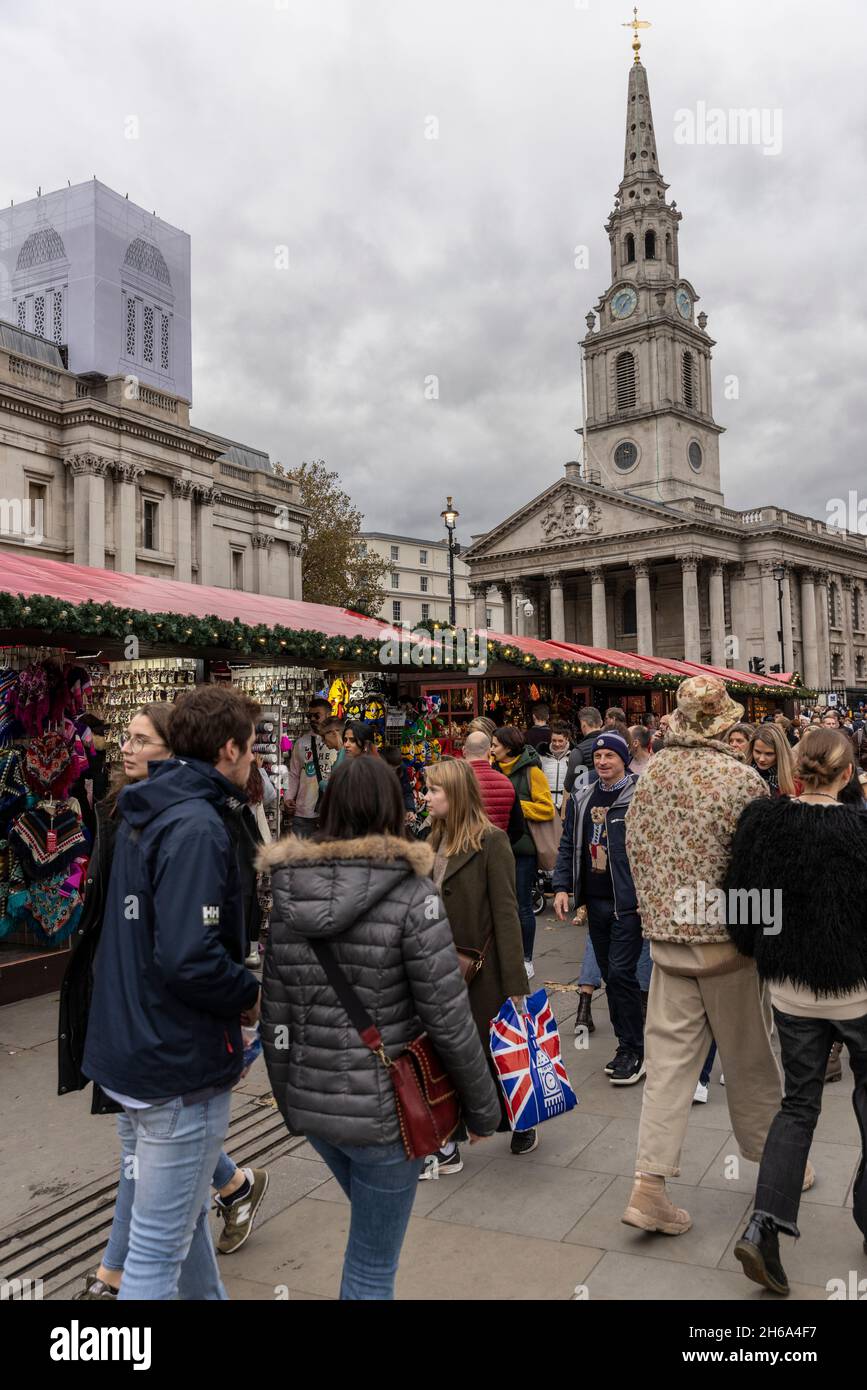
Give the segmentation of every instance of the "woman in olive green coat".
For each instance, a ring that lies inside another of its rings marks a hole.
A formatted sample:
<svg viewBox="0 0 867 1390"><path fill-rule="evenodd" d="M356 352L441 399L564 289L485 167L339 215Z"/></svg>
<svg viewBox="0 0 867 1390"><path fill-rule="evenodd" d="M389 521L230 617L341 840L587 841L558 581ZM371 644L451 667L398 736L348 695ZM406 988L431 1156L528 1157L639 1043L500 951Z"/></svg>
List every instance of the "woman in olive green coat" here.
<svg viewBox="0 0 867 1390"><path fill-rule="evenodd" d="M484 963L469 984L469 1003L486 1053L490 1058L490 1023L510 996L520 1011L528 989L515 887L515 861L507 835L490 822L483 808L477 780L469 764L462 760L448 759L426 768L426 799L433 825L430 841L436 855L433 878L440 891L457 949L481 954ZM463 1169L458 1147L446 1147L421 1176L431 1176L434 1163L439 1176ZM512 1134L512 1153L530 1153L538 1145L535 1129ZM503 1107L503 1130L510 1128Z"/></svg>

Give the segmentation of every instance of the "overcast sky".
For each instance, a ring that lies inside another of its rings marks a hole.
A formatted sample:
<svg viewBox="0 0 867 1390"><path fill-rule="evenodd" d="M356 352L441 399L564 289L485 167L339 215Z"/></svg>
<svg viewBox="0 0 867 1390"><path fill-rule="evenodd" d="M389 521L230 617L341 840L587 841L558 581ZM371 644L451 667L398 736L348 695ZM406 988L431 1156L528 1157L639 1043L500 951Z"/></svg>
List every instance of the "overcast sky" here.
<svg viewBox="0 0 867 1390"><path fill-rule="evenodd" d="M610 282L608 241L603 229L622 171L631 5L610 0L152 0L144 7L107 0L3 0L0 22L6 110L0 202L96 177L192 235L194 423L268 451L287 466L322 456L338 472L371 528L434 535L447 491L461 510L460 539L490 528L562 475L563 462L577 456L578 348L586 313ZM861 280L867 247L864 61L867 13L863 0L648 0L642 57L649 76L660 166L681 211L681 273L697 288L714 339L715 416L727 430L721 441L723 489L732 507L778 503L824 518L829 497L867 486L864 458L867 329ZM782 150L766 156L760 145L690 145L675 141L676 112L711 107L782 111ZM723 399L723 380L736 374L740 399ZM575 269L574 247L590 247L589 269ZM440 399L425 399L425 379L436 376ZM140 138L124 137L136 115Z"/></svg>

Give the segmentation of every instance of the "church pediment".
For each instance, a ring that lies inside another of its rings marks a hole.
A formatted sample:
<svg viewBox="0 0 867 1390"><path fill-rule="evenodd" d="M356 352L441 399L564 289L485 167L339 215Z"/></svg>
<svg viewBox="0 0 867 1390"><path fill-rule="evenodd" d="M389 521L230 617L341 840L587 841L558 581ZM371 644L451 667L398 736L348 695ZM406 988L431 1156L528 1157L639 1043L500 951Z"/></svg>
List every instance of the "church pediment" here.
<svg viewBox="0 0 867 1390"><path fill-rule="evenodd" d="M594 484L575 483L567 479L555 484L473 544L465 554L470 561L521 551L553 549L568 545L590 544L603 538L635 531L644 531L650 526L657 528L683 520L673 509L630 498Z"/></svg>

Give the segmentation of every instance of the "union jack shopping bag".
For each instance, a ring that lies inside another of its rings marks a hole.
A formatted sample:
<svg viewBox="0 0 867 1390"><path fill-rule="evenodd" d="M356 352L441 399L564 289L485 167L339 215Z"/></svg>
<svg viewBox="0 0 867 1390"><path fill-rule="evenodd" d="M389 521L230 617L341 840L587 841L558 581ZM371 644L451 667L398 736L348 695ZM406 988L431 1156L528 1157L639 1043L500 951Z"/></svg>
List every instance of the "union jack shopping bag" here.
<svg viewBox="0 0 867 1390"><path fill-rule="evenodd" d="M507 999L496 1018L492 1020L490 1030L492 1056L504 1094L509 1120L513 1130L525 1130L533 1128L543 1121L572 1109L578 1103L562 1060L558 1028L546 992L543 987L526 1000L526 1013L519 1015L511 1000Z"/></svg>

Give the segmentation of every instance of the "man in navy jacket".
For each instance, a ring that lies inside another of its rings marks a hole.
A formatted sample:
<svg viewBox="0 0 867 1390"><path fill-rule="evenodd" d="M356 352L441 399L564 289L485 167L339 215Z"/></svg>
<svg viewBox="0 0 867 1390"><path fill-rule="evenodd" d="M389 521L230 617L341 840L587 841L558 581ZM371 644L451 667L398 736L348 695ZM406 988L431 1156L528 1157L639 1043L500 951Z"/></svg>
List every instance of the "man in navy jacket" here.
<svg viewBox="0 0 867 1390"><path fill-rule="evenodd" d="M555 915L562 921L568 913L570 894L577 906L586 904L590 937L602 976L606 981L609 1012L618 1043L617 1054L604 1069L613 1085L633 1085L645 1075L643 1018L636 967L642 948L642 934L636 892L626 851L625 816L638 778L629 772L630 752L626 740L614 730L603 730L594 739L593 758L597 780L587 781L570 794L553 882Z"/></svg>
<svg viewBox="0 0 867 1390"><path fill-rule="evenodd" d="M244 1065L241 1024L258 1019L259 984L244 964L244 925L237 855L237 824L253 757L254 722L260 708L237 691L204 685L180 698L174 707L170 735L174 758L151 765L148 780L127 787L118 798L119 822L101 937L94 967L94 988L82 1070L124 1108L117 1120L123 1147L122 1180L136 1181L129 1241L119 1299L224 1299L207 1221L211 1177L228 1128L231 1091Z"/></svg>

